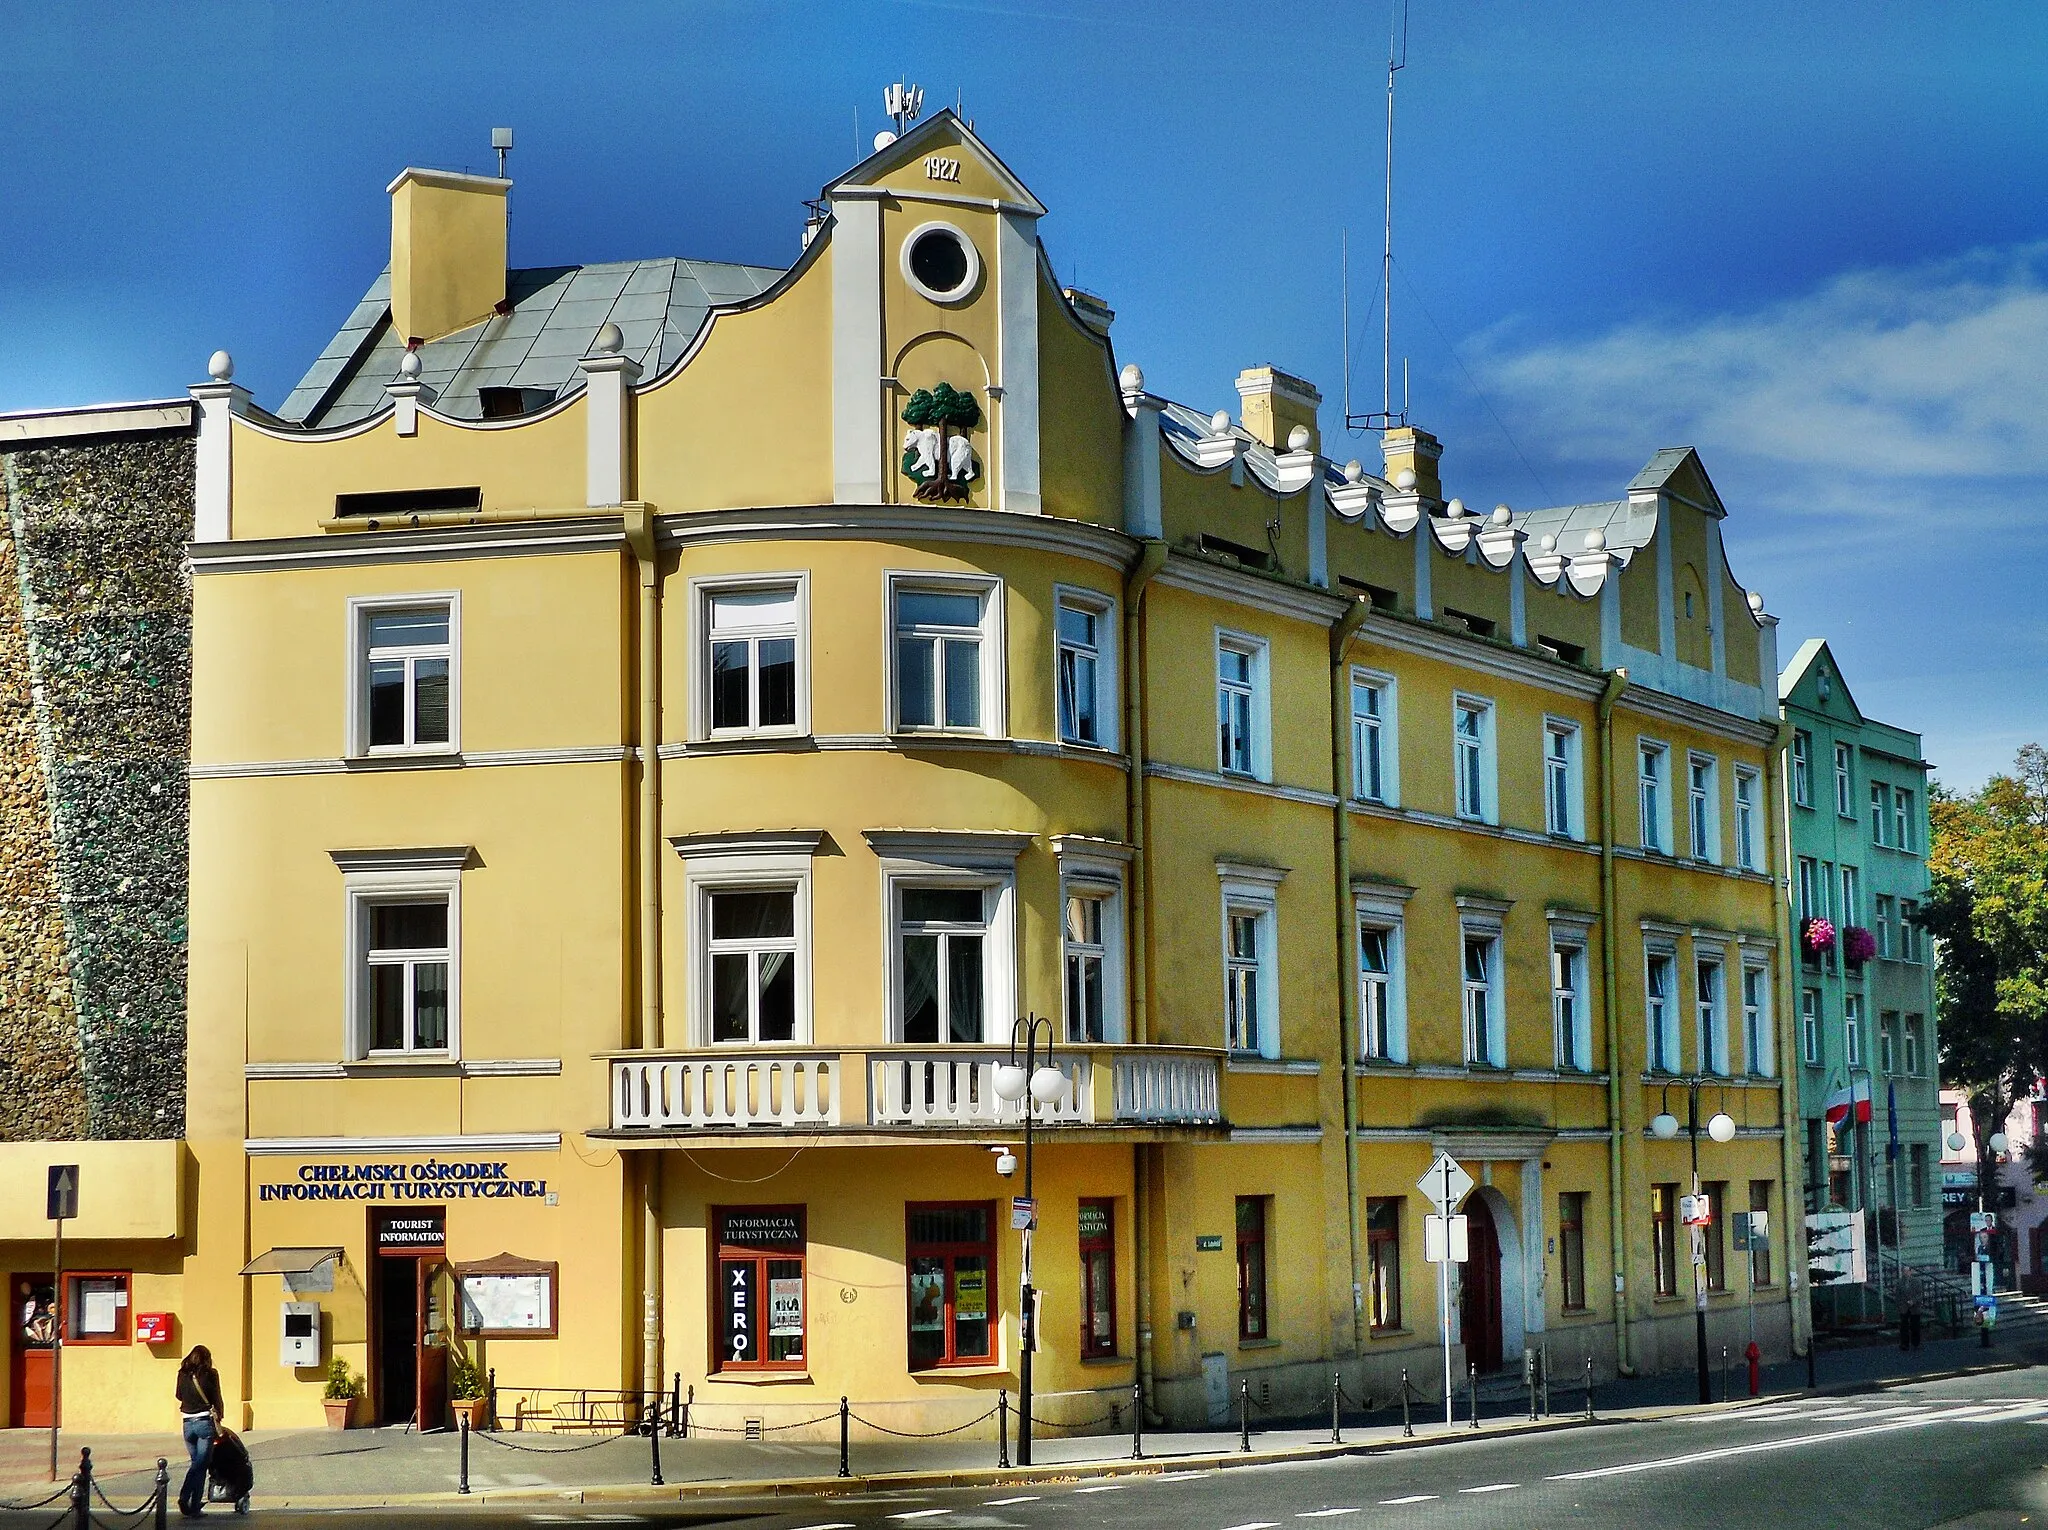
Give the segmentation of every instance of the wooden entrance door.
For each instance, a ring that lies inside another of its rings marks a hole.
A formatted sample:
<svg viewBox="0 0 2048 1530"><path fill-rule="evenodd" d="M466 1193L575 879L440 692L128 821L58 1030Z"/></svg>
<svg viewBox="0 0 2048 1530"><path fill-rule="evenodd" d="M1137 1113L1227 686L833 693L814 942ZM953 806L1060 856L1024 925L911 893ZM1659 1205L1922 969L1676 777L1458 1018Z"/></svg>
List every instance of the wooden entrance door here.
<svg viewBox="0 0 2048 1530"><path fill-rule="evenodd" d="M448 1369L451 1283L445 1262L437 1257L421 1257L417 1262L418 1347L416 1357L418 1427L423 1431L445 1427L449 1418Z"/></svg>
<svg viewBox="0 0 2048 1530"><path fill-rule="evenodd" d="M9 1279L10 1318L9 1365L10 1394L9 1423L11 1427L48 1428L53 1421L53 1347L57 1320L56 1290L52 1275L44 1274L16 1274Z"/></svg>
<svg viewBox="0 0 2048 1530"><path fill-rule="evenodd" d="M1460 1323L1468 1359L1483 1374L1499 1370L1503 1361L1501 1252L1494 1219L1485 1201L1476 1194L1468 1198L1461 1210L1468 1219L1469 1258L1463 1268L1460 1303Z"/></svg>

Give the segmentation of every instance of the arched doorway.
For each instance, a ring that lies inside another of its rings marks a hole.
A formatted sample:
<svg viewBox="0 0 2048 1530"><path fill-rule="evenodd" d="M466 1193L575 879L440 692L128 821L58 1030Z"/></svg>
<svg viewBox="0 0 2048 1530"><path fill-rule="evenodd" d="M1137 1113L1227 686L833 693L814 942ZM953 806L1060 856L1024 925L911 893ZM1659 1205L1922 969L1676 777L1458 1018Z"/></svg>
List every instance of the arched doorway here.
<svg viewBox="0 0 2048 1530"><path fill-rule="evenodd" d="M1502 1265L1500 1240L1492 1211L1484 1195L1471 1195L1461 1210L1468 1220L1468 1258L1462 1269L1459 1321L1468 1359L1482 1374L1499 1370L1503 1361Z"/></svg>

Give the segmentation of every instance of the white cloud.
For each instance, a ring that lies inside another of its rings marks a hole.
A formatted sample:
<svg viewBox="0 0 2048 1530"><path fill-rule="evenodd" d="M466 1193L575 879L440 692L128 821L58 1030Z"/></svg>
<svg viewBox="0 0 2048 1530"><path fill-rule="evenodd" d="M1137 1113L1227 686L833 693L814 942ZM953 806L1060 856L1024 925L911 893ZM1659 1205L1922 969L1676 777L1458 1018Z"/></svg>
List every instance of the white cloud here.
<svg viewBox="0 0 2048 1530"><path fill-rule="evenodd" d="M1979 252L1934 264L1848 272L1803 295L1743 313L1628 323L1601 335L1517 347L1512 331L1496 331L1478 341L1480 376L1539 454L1563 461L1608 462L1619 438L1699 445L1710 464L1723 463L1786 509L1878 515L1926 512L1930 496L2000 499L1992 480L2048 476L2048 244Z"/></svg>

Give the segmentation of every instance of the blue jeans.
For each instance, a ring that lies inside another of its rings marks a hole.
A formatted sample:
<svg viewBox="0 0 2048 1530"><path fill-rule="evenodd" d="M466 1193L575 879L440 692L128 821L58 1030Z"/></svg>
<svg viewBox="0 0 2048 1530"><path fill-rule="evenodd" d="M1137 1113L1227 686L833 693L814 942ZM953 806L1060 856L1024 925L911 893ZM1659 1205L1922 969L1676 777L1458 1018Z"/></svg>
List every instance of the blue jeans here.
<svg viewBox="0 0 2048 1530"><path fill-rule="evenodd" d="M207 1469L212 1451L216 1426L215 1420L210 1416L183 1419L183 1437L191 1463L179 1493L179 1507L182 1513L195 1514L202 1512L206 1497Z"/></svg>

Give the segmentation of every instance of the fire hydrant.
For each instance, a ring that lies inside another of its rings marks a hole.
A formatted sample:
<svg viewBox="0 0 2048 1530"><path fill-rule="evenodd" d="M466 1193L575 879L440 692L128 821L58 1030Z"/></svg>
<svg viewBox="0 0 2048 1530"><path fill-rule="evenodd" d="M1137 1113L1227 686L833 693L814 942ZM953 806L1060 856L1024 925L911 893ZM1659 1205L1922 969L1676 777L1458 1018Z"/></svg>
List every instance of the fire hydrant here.
<svg viewBox="0 0 2048 1530"><path fill-rule="evenodd" d="M1761 1395L1761 1351L1757 1342L1752 1340L1744 1351L1748 1369L1748 1391L1752 1398Z"/></svg>

